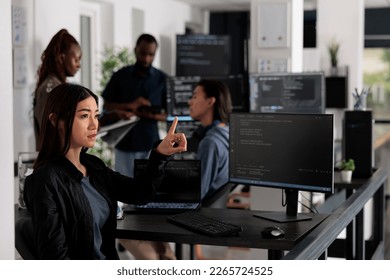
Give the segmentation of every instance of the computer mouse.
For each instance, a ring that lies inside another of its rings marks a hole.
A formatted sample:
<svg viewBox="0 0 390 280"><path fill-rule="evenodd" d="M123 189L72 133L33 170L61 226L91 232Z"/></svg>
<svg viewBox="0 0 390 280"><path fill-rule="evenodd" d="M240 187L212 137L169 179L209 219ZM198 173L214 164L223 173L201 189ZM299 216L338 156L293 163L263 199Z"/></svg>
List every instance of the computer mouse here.
<svg viewBox="0 0 390 280"><path fill-rule="evenodd" d="M278 227L274 226L270 227L267 227L262 230L261 233L264 238L276 238L283 237L285 234L284 230Z"/></svg>

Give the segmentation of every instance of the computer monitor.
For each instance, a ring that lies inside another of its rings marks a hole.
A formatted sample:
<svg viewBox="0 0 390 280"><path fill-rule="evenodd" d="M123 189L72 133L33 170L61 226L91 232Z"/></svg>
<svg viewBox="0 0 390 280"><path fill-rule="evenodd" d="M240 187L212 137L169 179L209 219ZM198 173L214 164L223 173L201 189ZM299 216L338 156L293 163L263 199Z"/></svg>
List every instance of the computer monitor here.
<svg viewBox="0 0 390 280"><path fill-rule="evenodd" d="M191 34L186 34L182 35L176 35L176 76L217 75L226 75L230 74L230 48L231 50L230 41L230 37L226 35L213 35Z"/></svg>
<svg viewBox="0 0 390 280"><path fill-rule="evenodd" d="M229 75L207 76L203 75L201 76L176 76L168 77L167 82L167 110L168 120L171 121L176 115L179 119L179 121L190 121L192 120L189 113L189 108L188 101L191 97L194 90L199 81L203 79L208 79L217 80L225 84L229 89L231 95L233 110L235 112L248 112L248 105L249 101L248 96L248 89L247 78L243 75Z"/></svg>
<svg viewBox="0 0 390 280"><path fill-rule="evenodd" d="M249 112L249 99L248 84L248 80L247 75L240 74L238 75L224 75L204 77L207 79L214 79L219 81L225 84L229 89L230 94L232 103L232 112Z"/></svg>
<svg viewBox="0 0 390 280"><path fill-rule="evenodd" d="M334 123L332 114L294 114L272 113L233 113L230 117L229 154L229 179L231 183L285 189L287 207L286 213L272 212L265 212L263 218L284 222L309 219L307 215L297 213L298 195L299 191L304 191L326 193L333 193L334 189L333 132Z"/></svg>
<svg viewBox="0 0 390 280"><path fill-rule="evenodd" d="M168 121L172 121L174 117L178 117L179 121L192 121L190 115L188 102L192 95L194 89L197 84L201 79L201 76L174 76L167 78L167 109Z"/></svg>
<svg viewBox="0 0 390 280"><path fill-rule="evenodd" d="M201 124L199 121L195 121L191 120L193 121L179 121L176 127L176 132L179 133L183 133L186 135L187 141L187 151L185 152L173 155L171 156L175 159L196 159L197 151L199 143L199 141L197 137L196 136L197 131L199 131L199 128ZM171 127L172 123L172 120L168 120L167 123L167 130Z"/></svg>
<svg viewBox="0 0 390 280"><path fill-rule="evenodd" d="M249 97L250 107L249 112L256 113L304 113L321 114L325 112L325 89L324 74L321 72L304 72L302 73L253 73L249 75Z"/></svg>

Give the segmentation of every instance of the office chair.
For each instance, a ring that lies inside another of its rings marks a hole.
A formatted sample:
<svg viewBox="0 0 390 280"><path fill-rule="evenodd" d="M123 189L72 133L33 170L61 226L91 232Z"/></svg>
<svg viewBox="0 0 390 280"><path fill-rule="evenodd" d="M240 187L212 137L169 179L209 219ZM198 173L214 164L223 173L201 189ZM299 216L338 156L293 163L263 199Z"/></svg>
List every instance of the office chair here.
<svg viewBox="0 0 390 280"><path fill-rule="evenodd" d="M35 244L32 221L31 217L21 217L16 221L15 226L15 247L18 252L22 258L22 259L27 260L32 260L36 259Z"/></svg>

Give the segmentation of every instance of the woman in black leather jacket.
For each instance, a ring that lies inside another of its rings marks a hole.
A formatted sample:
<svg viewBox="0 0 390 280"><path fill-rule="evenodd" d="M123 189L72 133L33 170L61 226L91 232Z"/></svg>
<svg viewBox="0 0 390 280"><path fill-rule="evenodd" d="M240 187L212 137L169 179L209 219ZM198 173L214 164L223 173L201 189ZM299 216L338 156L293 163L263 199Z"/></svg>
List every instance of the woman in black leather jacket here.
<svg viewBox="0 0 390 280"><path fill-rule="evenodd" d="M36 243L36 252L39 259L118 259L115 244L116 216L117 201L122 201L126 203L147 203L153 196L161 181L164 174L164 164L171 154L185 151L187 142L184 134L175 132L177 119L172 125L167 135L162 141L157 143L150 156L150 161L145 177L139 180L124 176L108 168L99 158L86 153L86 149L91 147L95 144L98 127L98 97L89 90L81 86L66 83L58 86L52 91L45 108L42 124L42 132L39 139L41 148L34 166L34 173L26 178L24 196L27 207L32 216Z"/></svg>

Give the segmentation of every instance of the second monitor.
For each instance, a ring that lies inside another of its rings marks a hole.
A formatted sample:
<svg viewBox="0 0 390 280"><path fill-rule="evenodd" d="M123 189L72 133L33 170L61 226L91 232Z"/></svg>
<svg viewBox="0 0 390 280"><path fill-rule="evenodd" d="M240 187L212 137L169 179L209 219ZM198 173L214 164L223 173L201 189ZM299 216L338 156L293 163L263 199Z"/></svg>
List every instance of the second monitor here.
<svg viewBox="0 0 390 280"><path fill-rule="evenodd" d="M327 114L291 114L269 113L235 113L230 116L229 157L229 179L230 183L285 189L287 204L286 213L269 213L263 217L280 221L293 221L300 220L302 215L305 220L305 215L297 214L297 208L298 190L325 193L333 193L333 144L333 115Z"/></svg>
<svg viewBox="0 0 390 280"><path fill-rule="evenodd" d="M304 113L321 114L325 112L325 89L324 74L321 72L304 72L300 73L254 73L249 75L249 100L250 112L255 113Z"/></svg>
<svg viewBox="0 0 390 280"><path fill-rule="evenodd" d="M167 108L168 120L172 120L174 116L178 117L180 121L187 121L191 120L189 112L189 107L188 102L191 97L197 83L202 79L210 79L217 80L225 84L229 89L232 101L233 111L238 112L248 112L248 106L247 81L243 75L228 75L226 76L177 76L169 77L167 81Z"/></svg>

